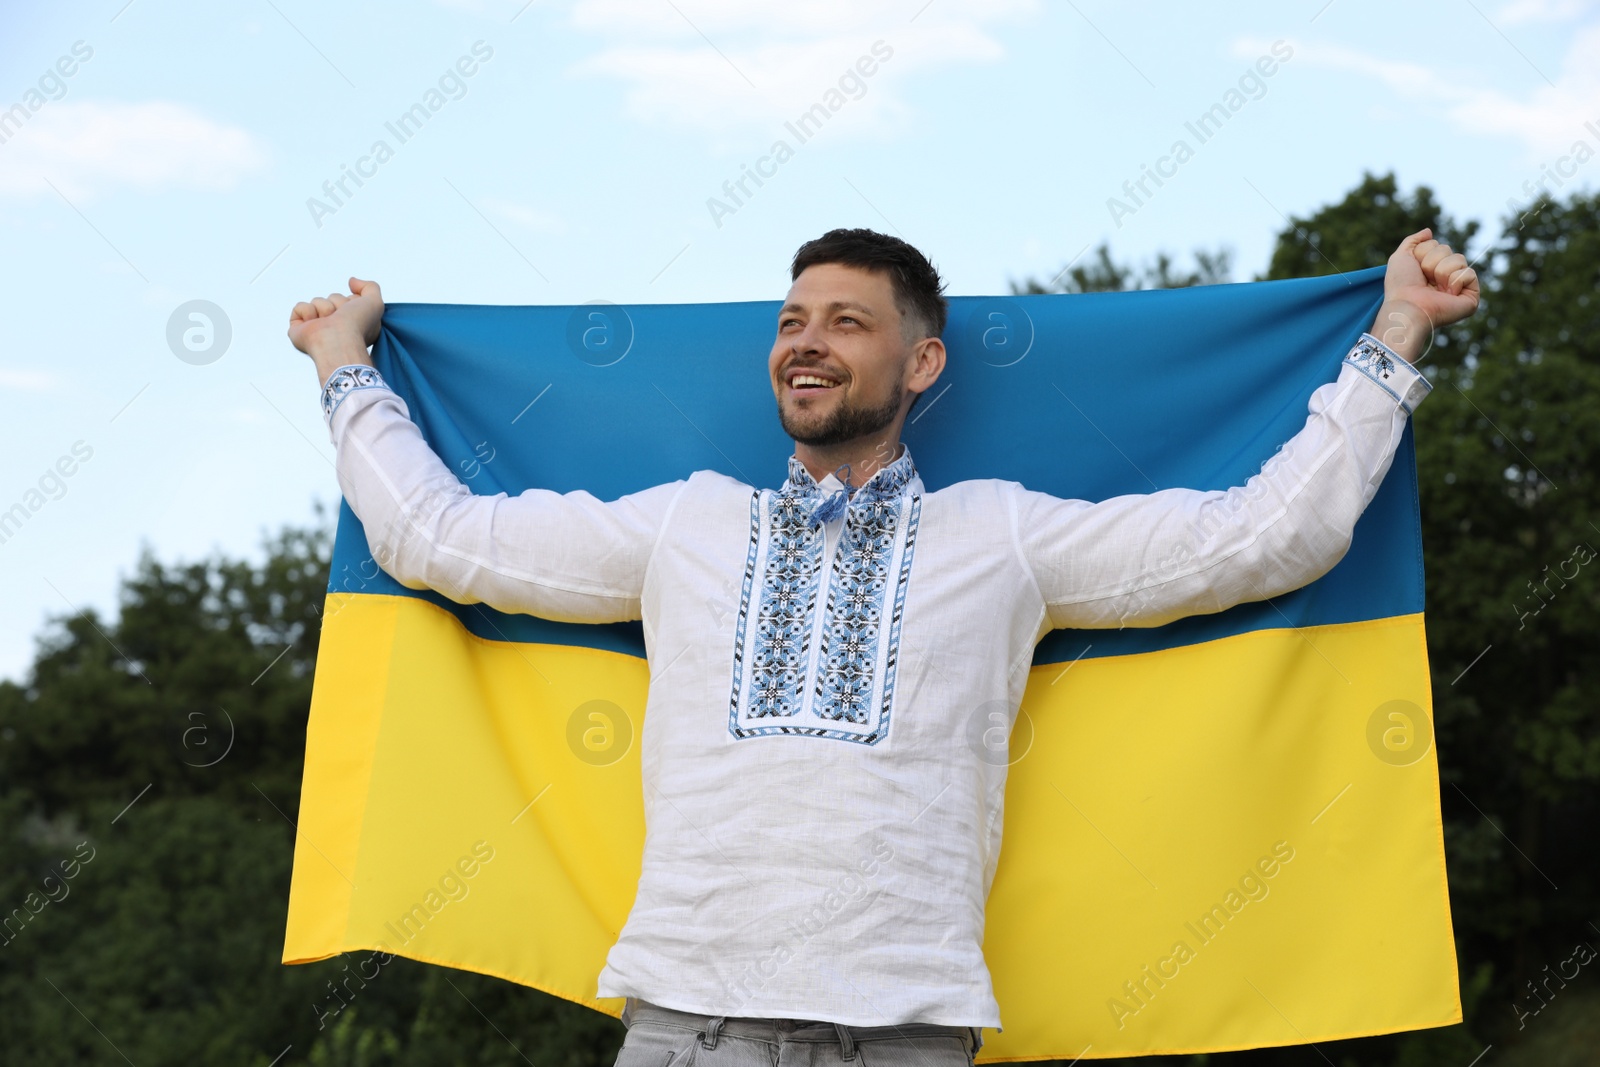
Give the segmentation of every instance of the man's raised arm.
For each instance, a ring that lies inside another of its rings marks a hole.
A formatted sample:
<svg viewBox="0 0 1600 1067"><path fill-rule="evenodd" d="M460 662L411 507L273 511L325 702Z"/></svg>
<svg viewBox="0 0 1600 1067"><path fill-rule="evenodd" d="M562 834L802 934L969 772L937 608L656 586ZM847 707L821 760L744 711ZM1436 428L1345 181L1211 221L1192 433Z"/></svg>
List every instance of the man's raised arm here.
<svg viewBox="0 0 1600 1067"><path fill-rule="evenodd" d="M325 418L337 453L336 473L344 497L364 526L375 561L406 588L432 588L460 603L484 603L497 610L531 614L558 621L596 623L639 619L645 568L684 482L665 483L605 504L584 490L564 494L532 488L515 497L474 495L427 445L400 397L383 383L366 350L377 338L384 305L377 283L350 278L351 296L336 294L297 304L291 315L289 339L316 364Z"/></svg>
<svg viewBox="0 0 1600 1067"><path fill-rule="evenodd" d="M1306 425L1244 485L1224 491L1167 490L1088 503L1023 490L1015 496L1014 532L1021 554L1034 573L1052 626L1081 628L1161 625L1189 615L1218 612L1243 602L1272 598L1307 584L1329 571L1347 552L1355 524L1387 473L1408 417L1432 387L1411 366L1435 328L1466 317L1478 306L1477 279L1464 258L1423 231L1406 238L1389 261L1384 300L1372 329L1350 350L1336 380L1312 393Z"/></svg>

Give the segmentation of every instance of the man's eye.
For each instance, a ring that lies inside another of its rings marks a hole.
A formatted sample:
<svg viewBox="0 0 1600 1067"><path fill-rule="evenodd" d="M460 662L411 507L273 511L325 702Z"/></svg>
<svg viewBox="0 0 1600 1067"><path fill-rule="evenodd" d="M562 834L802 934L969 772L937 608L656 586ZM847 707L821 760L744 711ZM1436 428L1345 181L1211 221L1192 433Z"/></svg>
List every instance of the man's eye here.
<svg viewBox="0 0 1600 1067"><path fill-rule="evenodd" d="M839 319L840 323L847 322L859 325L859 322L854 317L844 316Z"/></svg>

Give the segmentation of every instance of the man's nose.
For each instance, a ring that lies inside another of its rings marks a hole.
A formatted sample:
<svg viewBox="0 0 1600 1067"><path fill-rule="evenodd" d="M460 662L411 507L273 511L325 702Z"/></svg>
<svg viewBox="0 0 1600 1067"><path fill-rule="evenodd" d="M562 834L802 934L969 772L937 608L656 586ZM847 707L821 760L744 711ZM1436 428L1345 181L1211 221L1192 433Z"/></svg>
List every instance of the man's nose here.
<svg viewBox="0 0 1600 1067"><path fill-rule="evenodd" d="M820 329L809 323L798 335L794 336L791 342L791 350L798 355L821 353L826 352L826 343L822 336Z"/></svg>

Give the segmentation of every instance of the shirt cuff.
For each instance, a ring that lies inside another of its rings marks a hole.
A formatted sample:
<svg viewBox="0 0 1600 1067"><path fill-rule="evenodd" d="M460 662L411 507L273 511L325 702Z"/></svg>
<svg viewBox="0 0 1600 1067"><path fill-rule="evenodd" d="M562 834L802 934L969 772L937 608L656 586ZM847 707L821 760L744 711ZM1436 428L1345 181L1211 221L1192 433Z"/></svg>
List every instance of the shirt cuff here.
<svg viewBox="0 0 1600 1067"><path fill-rule="evenodd" d="M331 427L334 412L345 397L352 391L362 388L389 388L375 367L365 365L346 365L336 369L324 384L321 395L321 405L326 423Z"/></svg>
<svg viewBox="0 0 1600 1067"><path fill-rule="evenodd" d="M1364 332L1345 358L1344 363L1353 367L1390 393L1409 416L1432 389L1431 383L1409 363L1371 334Z"/></svg>

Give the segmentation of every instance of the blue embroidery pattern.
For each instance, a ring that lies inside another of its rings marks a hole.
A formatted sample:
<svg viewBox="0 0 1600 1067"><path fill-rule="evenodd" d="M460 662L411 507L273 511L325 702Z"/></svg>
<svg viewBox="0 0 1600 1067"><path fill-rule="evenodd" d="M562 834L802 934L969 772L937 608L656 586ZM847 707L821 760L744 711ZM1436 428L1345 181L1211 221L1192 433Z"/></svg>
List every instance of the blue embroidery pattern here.
<svg viewBox="0 0 1600 1067"><path fill-rule="evenodd" d="M321 395L321 400L325 421L331 424L333 414L340 402L354 389L366 387L386 387L387 384L375 368L363 365L346 365L335 370L324 385Z"/></svg>
<svg viewBox="0 0 1600 1067"><path fill-rule="evenodd" d="M1387 391L1409 415L1416 404L1407 402L1407 396L1425 396L1433 387L1420 373L1399 373L1400 357L1371 334L1363 334L1346 356L1344 362L1352 366ZM1391 378L1399 379L1391 382Z"/></svg>
<svg viewBox="0 0 1600 1067"><path fill-rule="evenodd" d="M859 515L854 506L841 536L840 552L835 558L827 600L827 615L823 633L814 705L820 717L866 725L871 719L877 653L901 507L899 500L866 504ZM906 539L889 619L888 655L877 724L880 731L887 729L898 657L899 631L920 509L921 498L913 496L906 528ZM871 744L877 733L859 739Z"/></svg>
<svg viewBox="0 0 1600 1067"><path fill-rule="evenodd" d="M794 497L779 497L772 508L767 562L756 625L756 639L752 659L753 666L752 717L793 716L800 712L800 694L807 667L806 659L817 597L823 548L822 529L806 525L804 502Z"/></svg>
<svg viewBox="0 0 1600 1067"><path fill-rule="evenodd" d="M790 458L790 477L781 490L752 493L751 533L736 629L729 729L734 738L781 734L815 736L873 744L886 736L892 708L901 621L921 503L920 494L907 490L916 472L908 452L879 471L845 503L846 491L825 492L796 458ZM826 522L842 511L845 518L830 571L826 599L820 598ZM817 617L819 599L825 606L820 628Z"/></svg>
<svg viewBox="0 0 1600 1067"><path fill-rule="evenodd" d="M1387 381L1395 369L1392 353L1379 342L1364 335L1353 347L1345 359L1370 376Z"/></svg>

